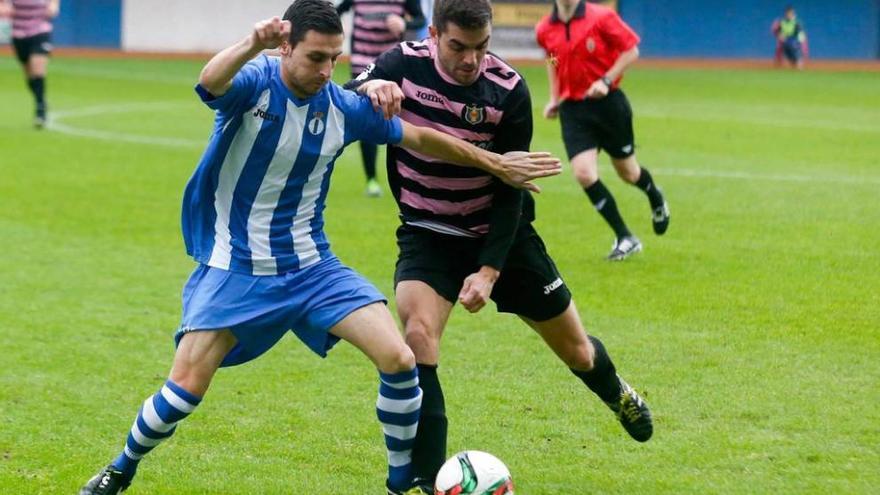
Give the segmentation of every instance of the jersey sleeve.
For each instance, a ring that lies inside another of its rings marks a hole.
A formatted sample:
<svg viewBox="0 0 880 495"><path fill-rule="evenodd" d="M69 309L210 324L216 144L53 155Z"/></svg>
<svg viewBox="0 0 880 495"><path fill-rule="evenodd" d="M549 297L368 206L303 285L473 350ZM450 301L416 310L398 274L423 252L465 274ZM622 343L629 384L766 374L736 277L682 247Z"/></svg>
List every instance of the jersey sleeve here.
<svg viewBox="0 0 880 495"><path fill-rule="evenodd" d="M348 104L345 109L346 125L346 144L356 141L363 141L377 145L388 144L399 144L403 138L403 132L401 120L396 116L386 120L383 113L375 110L369 98L347 91Z"/></svg>
<svg viewBox="0 0 880 495"><path fill-rule="evenodd" d="M622 52L629 50L638 45L640 41L639 37L620 17L617 13L612 12L603 18L602 24L601 35L606 43Z"/></svg>
<svg viewBox="0 0 880 495"><path fill-rule="evenodd" d="M223 95L215 96L199 84L194 88L204 104L212 109L226 113L232 113L244 109L257 93L259 88L267 85L270 74L270 67L269 60L265 55L261 55L243 66L234 77L230 88Z"/></svg>
<svg viewBox="0 0 880 495"><path fill-rule="evenodd" d="M507 185L497 179L490 213L489 230L477 260L481 266L489 265L501 271L514 240L523 214L524 192ZM492 151L501 154L513 151L529 151L533 122L530 96L525 80L521 80L508 98L505 108L505 112L496 134L497 138Z"/></svg>
<svg viewBox="0 0 880 495"><path fill-rule="evenodd" d="M543 20L537 24L535 28L535 39L537 43L545 52L545 53L549 54L549 50L545 43L545 23Z"/></svg>
<svg viewBox="0 0 880 495"><path fill-rule="evenodd" d="M355 89L365 82L376 79L392 81L400 85L403 79L404 63L404 57L401 45L397 46L384 52L357 77L344 85L345 89L351 90Z"/></svg>

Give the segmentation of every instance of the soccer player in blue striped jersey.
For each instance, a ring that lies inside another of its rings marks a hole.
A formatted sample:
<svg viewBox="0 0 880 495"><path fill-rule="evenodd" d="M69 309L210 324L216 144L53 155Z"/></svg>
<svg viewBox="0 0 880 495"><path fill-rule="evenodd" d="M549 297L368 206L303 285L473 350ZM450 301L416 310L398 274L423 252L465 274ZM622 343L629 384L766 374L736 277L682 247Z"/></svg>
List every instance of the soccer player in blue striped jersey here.
<svg viewBox="0 0 880 495"><path fill-rule="evenodd" d="M182 323L175 336L177 348L169 378L157 393L146 399L130 429L122 453L83 486L80 495L117 494L129 487L141 459L176 430L179 423L198 408L218 367L241 364L262 355L290 330L322 358L342 338L361 350L378 369L380 382L376 410L384 432L388 463L387 492L401 493L411 477L411 451L418 421L422 394L412 351L405 344L378 289L333 256L323 230L323 212L334 162L348 143L363 139L379 144L398 143L460 164L492 171L511 183L534 190L528 180L559 173L559 161L545 154L497 155L433 130L414 127L375 109L384 102L348 92L329 82L343 43L342 27L334 7L324 0L296 0L284 15L256 23L252 34L217 54L203 69L196 90L205 104L216 111L215 132L184 194L182 226L187 250L199 264L184 287ZM279 48L280 58L259 55L264 49ZM259 485L247 491L261 494Z"/></svg>

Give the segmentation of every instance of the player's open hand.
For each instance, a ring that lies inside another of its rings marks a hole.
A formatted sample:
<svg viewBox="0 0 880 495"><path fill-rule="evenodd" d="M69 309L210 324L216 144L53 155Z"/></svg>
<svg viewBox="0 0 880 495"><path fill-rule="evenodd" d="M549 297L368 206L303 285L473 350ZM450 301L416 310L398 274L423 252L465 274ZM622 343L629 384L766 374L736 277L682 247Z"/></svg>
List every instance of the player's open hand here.
<svg viewBox="0 0 880 495"><path fill-rule="evenodd" d="M498 170L494 174L505 183L516 188L527 189L536 193L541 193L540 187L530 182L533 180L557 175L561 173L561 161L548 152L530 152L516 151L500 155Z"/></svg>
<svg viewBox="0 0 880 495"><path fill-rule="evenodd" d="M559 107L559 102L551 100L546 105L543 112L543 116L547 119L556 119L558 115Z"/></svg>
<svg viewBox="0 0 880 495"><path fill-rule="evenodd" d="M498 270L488 266L483 266L479 271L470 275L464 280L462 288L459 295L459 301L465 309L472 313L480 311L488 302L495 283L499 275Z"/></svg>
<svg viewBox="0 0 880 495"><path fill-rule="evenodd" d="M273 49L278 47L289 38L291 31L291 23L276 16L269 19L261 21L255 24L252 36L253 41L256 46L262 49Z"/></svg>
<svg viewBox="0 0 880 495"><path fill-rule="evenodd" d="M606 97L610 90L609 86L602 80L600 79L594 82L587 91L586 97L592 99L600 99Z"/></svg>
<svg viewBox="0 0 880 495"><path fill-rule="evenodd" d="M397 84L391 81L375 79L364 83L358 87L357 91L369 97L375 110L383 112L386 119L389 119L401 112L402 104L405 97L403 92Z"/></svg>
<svg viewBox="0 0 880 495"><path fill-rule="evenodd" d="M396 14L391 14L386 17L386 26L390 33L397 37L402 37L406 29L406 23L404 19L400 16Z"/></svg>

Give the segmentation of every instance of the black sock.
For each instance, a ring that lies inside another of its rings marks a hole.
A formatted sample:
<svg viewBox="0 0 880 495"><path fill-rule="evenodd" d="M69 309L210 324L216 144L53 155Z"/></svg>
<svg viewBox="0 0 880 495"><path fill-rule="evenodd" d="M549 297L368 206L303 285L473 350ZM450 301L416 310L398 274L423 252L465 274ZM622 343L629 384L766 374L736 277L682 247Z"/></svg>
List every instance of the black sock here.
<svg viewBox="0 0 880 495"><path fill-rule="evenodd" d="M615 200L611 194L601 181L597 180L594 184L584 189L590 200L598 211L614 231L618 239L631 235L618 211Z"/></svg>
<svg viewBox="0 0 880 495"><path fill-rule="evenodd" d="M420 418L412 454L412 476L433 483L437 473L446 459L448 422L445 411L445 401L437 373L437 366L431 365L418 364L419 381L423 394Z"/></svg>
<svg viewBox="0 0 880 495"><path fill-rule="evenodd" d="M621 391L620 384L616 374L616 369L601 341L597 337L588 336L595 350L593 362L595 366L589 371L570 370L586 384L588 388L601 398L604 402L613 402L619 399Z"/></svg>
<svg viewBox="0 0 880 495"><path fill-rule="evenodd" d="M37 112L41 114L45 112L45 101L44 97L45 91L45 77L28 78L28 85L34 96L36 104Z"/></svg>
<svg viewBox="0 0 880 495"><path fill-rule="evenodd" d="M376 177L377 145L370 143L359 141L362 154L364 170L368 180L375 179Z"/></svg>
<svg viewBox="0 0 880 495"><path fill-rule="evenodd" d="M639 178L634 185L646 193L652 208L656 208L662 206L664 200L661 192L656 186L650 173L646 168L642 167Z"/></svg>

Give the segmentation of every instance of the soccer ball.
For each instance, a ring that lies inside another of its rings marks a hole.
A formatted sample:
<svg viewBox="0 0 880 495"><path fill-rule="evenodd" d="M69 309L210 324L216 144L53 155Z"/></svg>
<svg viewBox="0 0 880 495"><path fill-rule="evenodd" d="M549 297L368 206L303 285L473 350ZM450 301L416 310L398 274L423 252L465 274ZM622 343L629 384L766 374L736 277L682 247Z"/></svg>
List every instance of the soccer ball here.
<svg viewBox="0 0 880 495"><path fill-rule="evenodd" d="M480 451L472 450L458 453L447 460L440 469L436 479L435 490L435 495L514 495L514 487L509 470L502 461L490 454Z"/></svg>

